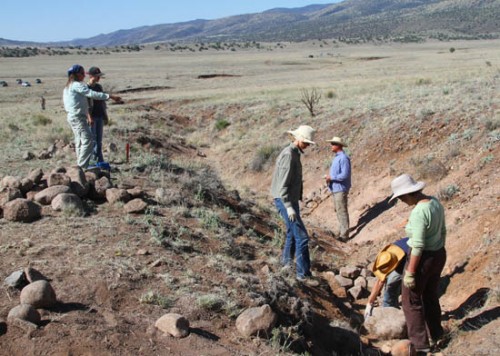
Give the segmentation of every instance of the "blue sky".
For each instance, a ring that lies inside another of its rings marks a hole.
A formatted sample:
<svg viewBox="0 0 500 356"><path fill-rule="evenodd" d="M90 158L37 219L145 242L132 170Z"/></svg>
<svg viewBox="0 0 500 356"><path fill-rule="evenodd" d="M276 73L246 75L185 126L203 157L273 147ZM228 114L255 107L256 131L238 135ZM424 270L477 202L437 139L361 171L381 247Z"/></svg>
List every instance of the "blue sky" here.
<svg viewBox="0 0 500 356"><path fill-rule="evenodd" d="M77 38L86 38L101 34L148 25L182 22L197 19L214 19L234 15L259 12L278 7L294 8L315 4L328 4L337 2L341 0L281 0L249 0L245 1L235 0L87 0L80 1L56 0L4 0L0 6L0 38L12 40L45 42L71 40Z"/></svg>

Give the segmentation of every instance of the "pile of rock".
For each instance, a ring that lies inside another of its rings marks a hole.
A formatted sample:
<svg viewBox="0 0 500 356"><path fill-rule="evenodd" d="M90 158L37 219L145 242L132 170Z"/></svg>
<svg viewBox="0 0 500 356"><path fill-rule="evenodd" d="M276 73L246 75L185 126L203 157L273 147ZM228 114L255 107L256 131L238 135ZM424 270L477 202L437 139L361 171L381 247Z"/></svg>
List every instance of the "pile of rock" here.
<svg viewBox="0 0 500 356"><path fill-rule="evenodd" d="M331 271L324 273L324 277L328 282L334 294L338 297L343 298L350 296L354 301L367 296L377 280L369 269L363 267L351 266L341 267L338 274Z"/></svg>
<svg viewBox="0 0 500 356"><path fill-rule="evenodd" d="M128 213L141 213L145 211L148 205L143 199L144 193L140 188L126 189L113 187L108 171L97 169L84 172L79 166L72 166L68 168L59 167L46 174L40 169L33 170L24 178L9 176L3 177L0 184L0 216L10 221L31 222L41 218L43 211L43 206L51 206L54 211L72 210L77 214L84 215L84 206L81 199L89 199L95 201L107 200L111 204L121 202L125 203L124 210Z"/></svg>
<svg viewBox="0 0 500 356"><path fill-rule="evenodd" d="M11 324L17 325L23 328L36 329L41 321L41 316L37 309L43 309L55 306L57 303L56 293L49 282L41 273L34 269L28 267L26 269L14 272L5 279L4 283L7 287L12 288L21 289L20 298L20 304L10 310L6 321Z"/></svg>

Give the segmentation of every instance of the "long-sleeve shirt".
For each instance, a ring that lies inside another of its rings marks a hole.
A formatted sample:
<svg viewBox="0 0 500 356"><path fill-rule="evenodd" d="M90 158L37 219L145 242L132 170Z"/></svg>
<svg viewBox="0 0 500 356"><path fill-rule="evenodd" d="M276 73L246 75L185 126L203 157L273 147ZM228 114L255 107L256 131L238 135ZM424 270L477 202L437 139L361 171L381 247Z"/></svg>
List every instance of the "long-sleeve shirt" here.
<svg viewBox="0 0 500 356"><path fill-rule="evenodd" d="M88 88L87 84L81 82L73 81L69 86L64 88L63 95L64 108L67 113L69 118L85 117L88 113L88 102L87 98L99 100L109 100L109 94L94 91Z"/></svg>
<svg viewBox="0 0 500 356"><path fill-rule="evenodd" d="M286 208L292 207L292 203L298 203L298 201L302 199L303 186L302 177L302 167L300 159L301 152L298 147L292 143L283 149L277 159L272 181L271 190L272 197L281 199Z"/></svg>
<svg viewBox="0 0 500 356"><path fill-rule="evenodd" d="M351 187L351 165L349 157L342 151L337 152L332 162L329 173L331 181L328 186L329 190L334 193L341 192L348 192Z"/></svg>
<svg viewBox="0 0 500 356"><path fill-rule="evenodd" d="M444 208L438 200L432 197L430 201L418 203L412 211L405 229L408 237L409 237L408 245L412 248L411 255L420 256L424 250L432 251L436 251L445 246L446 232Z"/></svg>

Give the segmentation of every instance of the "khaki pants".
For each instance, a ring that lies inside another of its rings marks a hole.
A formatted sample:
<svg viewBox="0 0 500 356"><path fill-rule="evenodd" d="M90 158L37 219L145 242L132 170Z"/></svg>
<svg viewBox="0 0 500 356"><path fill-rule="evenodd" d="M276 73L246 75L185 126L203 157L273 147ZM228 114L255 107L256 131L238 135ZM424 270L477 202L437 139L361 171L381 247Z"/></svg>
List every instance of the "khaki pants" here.
<svg viewBox="0 0 500 356"><path fill-rule="evenodd" d="M339 237L342 239L347 239L349 234L349 226L348 203L348 192L337 192L333 194L334 206L337 216L339 223L339 233L340 233Z"/></svg>
<svg viewBox="0 0 500 356"><path fill-rule="evenodd" d="M77 163L82 169L86 169L88 167L93 151L94 145L94 141L92 135L91 129L86 120L87 120L85 116L80 117L72 117L67 120L73 132L75 141L75 149L77 157Z"/></svg>

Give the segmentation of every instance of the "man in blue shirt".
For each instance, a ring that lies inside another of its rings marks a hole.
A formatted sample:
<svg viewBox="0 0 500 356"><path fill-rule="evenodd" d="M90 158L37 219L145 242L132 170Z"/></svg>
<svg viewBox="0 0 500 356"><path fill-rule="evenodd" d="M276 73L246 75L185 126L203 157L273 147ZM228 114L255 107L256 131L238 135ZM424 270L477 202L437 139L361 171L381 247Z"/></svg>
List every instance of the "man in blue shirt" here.
<svg viewBox="0 0 500 356"><path fill-rule="evenodd" d="M334 137L330 140L326 140L331 143L331 150L335 155L330 168L329 173L325 178L329 189L333 195L334 205L339 223L339 241L346 242L349 238L349 226L348 203L348 194L351 187L351 166L350 159L343 150L343 147L348 147L340 137Z"/></svg>

